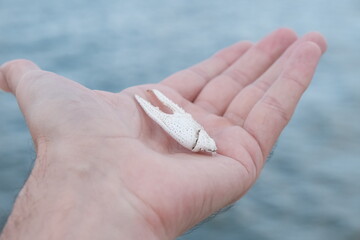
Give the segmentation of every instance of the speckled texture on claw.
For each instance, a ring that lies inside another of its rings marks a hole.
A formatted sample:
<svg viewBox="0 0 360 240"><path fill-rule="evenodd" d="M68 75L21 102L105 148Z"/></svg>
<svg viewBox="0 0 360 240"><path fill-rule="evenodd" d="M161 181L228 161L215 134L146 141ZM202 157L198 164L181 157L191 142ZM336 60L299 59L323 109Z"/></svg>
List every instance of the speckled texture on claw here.
<svg viewBox="0 0 360 240"><path fill-rule="evenodd" d="M190 114L169 99L159 91L155 89L149 91L153 92L160 102L161 102L173 112L172 114L168 114L163 112L157 107L154 106L150 103L141 97L135 94L135 98L147 115L163 128L164 130L180 144L186 148L194 152L202 151L209 152L216 152L217 148L214 140L210 137L202 126L194 120Z"/></svg>

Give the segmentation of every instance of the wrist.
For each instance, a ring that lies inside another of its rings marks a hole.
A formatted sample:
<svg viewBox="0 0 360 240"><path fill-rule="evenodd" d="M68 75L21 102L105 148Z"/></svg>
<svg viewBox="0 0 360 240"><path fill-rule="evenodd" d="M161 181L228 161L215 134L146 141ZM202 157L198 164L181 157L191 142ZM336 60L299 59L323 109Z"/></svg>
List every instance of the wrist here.
<svg viewBox="0 0 360 240"><path fill-rule="evenodd" d="M155 213L149 215L149 209L135 196L128 192L126 188L121 185L121 181L113 181L114 175L110 174L99 178L101 174L92 168L85 167L80 163L71 164L63 158L61 162L52 159L51 165L47 159L51 154L47 153L37 159L35 166L27 182L19 194L12 212L4 229L0 239L105 239L168 239L163 234L159 234L159 220Z"/></svg>

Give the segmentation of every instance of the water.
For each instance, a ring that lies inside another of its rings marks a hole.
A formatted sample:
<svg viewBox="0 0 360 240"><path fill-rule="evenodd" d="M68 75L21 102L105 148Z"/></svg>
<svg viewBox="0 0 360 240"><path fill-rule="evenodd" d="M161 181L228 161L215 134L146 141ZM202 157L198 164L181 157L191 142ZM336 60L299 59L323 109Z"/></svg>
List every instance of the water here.
<svg viewBox="0 0 360 240"><path fill-rule="evenodd" d="M241 239L245 240L258 239L272 240L277 239L295 240L300 239L340 239L351 240L360 239L360 160L360 126L360 54L360 2L356 0L334 1L285 1L236 0L222 1L211 0L177 1L138 0L134 1L102 1L68 0L58 1L34 0L0 0L0 62L16 58L28 58L36 62L43 68L73 79L90 88L112 91L118 91L132 85L159 81L174 72L187 67L207 57L219 49L242 39L257 40L269 32L281 26L291 27L300 35L311 30L320 31L327 37L329 48L320 65L312 85L303 98L292 121L280 138L274 155L266 166L259 180L247 195L230 209L179 239L187 240L204 239ZM17 193L26 179L35 156L29 134L13 97L0 92L0 227L4 223Z"/></svg>

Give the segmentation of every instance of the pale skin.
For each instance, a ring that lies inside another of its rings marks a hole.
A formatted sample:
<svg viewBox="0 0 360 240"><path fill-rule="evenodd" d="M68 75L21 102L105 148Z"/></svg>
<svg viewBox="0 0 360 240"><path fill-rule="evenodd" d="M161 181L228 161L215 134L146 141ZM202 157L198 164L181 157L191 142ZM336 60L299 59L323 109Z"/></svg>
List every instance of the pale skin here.
<svg viewBox="0 0 360 240"><path fill-rule="evenodd" d="M0 88L14 94L23 113L34 141L37 154L34 168L18 197L0 239L162 239L174 239L213 213L241 198L256 180L276 140L290 119L301 96L311 81L319 59L326 49L325 39L319 33L310 33L299 38L290 29L279 29L256 43L240 42L220 51L205 61L175 74L156 84L135 86L116 93L91 90L73 81L52 73L41 70L38 66L28 60L16 60L1 65ZM134 99L134 93L153 101L145 90L158 89L188 112L201 124L216 142L218 148L217 155L194 153L180 146L143 112Z"/></svg>

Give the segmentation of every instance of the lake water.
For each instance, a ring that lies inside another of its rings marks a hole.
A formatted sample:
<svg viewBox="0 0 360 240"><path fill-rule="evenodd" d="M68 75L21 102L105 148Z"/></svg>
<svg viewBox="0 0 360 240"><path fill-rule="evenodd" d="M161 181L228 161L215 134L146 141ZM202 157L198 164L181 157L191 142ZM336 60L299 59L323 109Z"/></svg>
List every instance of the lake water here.
<svg viewBox="0 0 360 240"><path fill-rule="evenodd" d="M231 208L179 239L186 240L242 239L287 240L305 239L309 240L328 239L356 240L360 238L360 41L360 2L356 0L333 1L317 0L292 1L228 0L159 1L153 0L118 1L114 0L102 1L70 0L55 1L39 0L0 0L0 63L15 58L29 58L44 68L75 80L90 88L115 91L134 85L159 81L174 72L192 65L207 57L219 49L237 41L245 39L256 41L269 32L281 26L291 27L300 35L312 30L320 31L327 37L329 48L322 60L311 86L303 98L293 119L281 136L272 159L267 163L259 180L249 193ZM35 155L29 134L13 96L0 92L0 230L6 220L15 197L29 174Z"/></svg>

